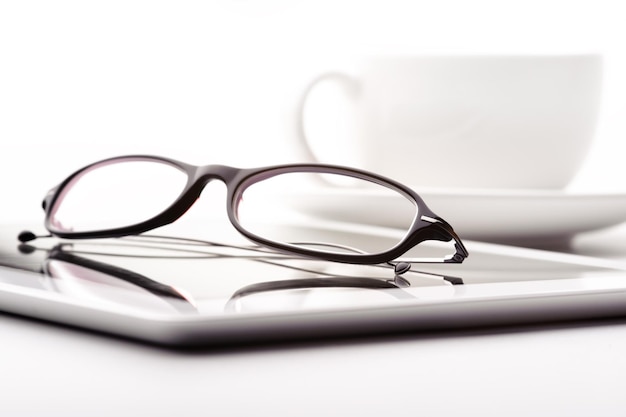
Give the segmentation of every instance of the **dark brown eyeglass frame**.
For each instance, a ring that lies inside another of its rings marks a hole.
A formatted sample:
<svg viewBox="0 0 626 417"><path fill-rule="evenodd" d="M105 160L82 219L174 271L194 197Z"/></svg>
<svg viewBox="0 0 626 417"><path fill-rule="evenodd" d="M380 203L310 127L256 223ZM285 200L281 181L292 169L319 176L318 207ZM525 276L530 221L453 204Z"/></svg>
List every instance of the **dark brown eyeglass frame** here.
<svg viewBox="0 0 626 417"><path fill-rule="evenodd" d="M393 261L421 242L432 240L448 242L453 240L456 253L438 262L460 263L469 255L460 239L449 224L429 209L421 197L411 189L391 179L362 170L334 165L318 164L294 164L242 169L221 165L196 166L165 157L142 155L129 155L102 160L89 165L75 172L47 194L43 202L43 207L46 213L45 226L53 236L70 239L82 239L119 237L140 234L174 222L184 214L198 198L207 184L215 179L225 183L227 190L227 214L232 225L244 236L257 244L283 252L301 256L338 262L358 264L376 264ZM359 253L335 253L320 251L269 240L248 231L240 223L237 216L238 203L245 189L252 184L284 173L310 173L342 175L374 183L394 190L404 195L417 206L417 215L404 239L387 251L369 254ZM70 232L56 229L51 221L56 201L63 195L65 189L79 175L103 165L131 161L149 161L168 164L187 174L187 183L179 196L166 210L151 218L136 224L119 228L92 231Z"/></svg>

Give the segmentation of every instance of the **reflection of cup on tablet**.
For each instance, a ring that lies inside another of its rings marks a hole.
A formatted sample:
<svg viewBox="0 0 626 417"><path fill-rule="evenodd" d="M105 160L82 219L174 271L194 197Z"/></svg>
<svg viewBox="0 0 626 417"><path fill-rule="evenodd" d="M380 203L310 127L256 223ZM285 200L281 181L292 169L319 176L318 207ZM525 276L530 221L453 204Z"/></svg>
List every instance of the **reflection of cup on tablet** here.
<svg viewBox="0 0 626 417"><path fill-rule="evenodd" d="M409 185L447 187L504 188L562 188L569 182L581 166L594 134L601 87L601 57L596 55L558 55L551 56L385 56L359 59L346 67L332 68L313 80L303 96L300 117L300 143L309 158L320 162L352 165L392 177Z"/></svg>

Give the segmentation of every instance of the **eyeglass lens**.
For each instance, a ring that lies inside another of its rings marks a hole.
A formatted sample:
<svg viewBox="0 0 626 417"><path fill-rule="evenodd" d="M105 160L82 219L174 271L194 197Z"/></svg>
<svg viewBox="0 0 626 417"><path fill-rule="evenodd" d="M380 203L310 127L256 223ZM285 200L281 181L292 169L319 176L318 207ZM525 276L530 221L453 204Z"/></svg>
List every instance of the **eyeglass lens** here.
<svg viewBox="0 0 626 417"><path fill-rule="evenodd" d="M130 226L150 219L167 209L176 199L185 187L187 180L187 174L173 165L147 160L132 160L113 163L102 163L84 171L70 181L63 190L51 210L50 223L56 230L64 232L88 232L105 230Z"/></svg>
<svg viewBox="0 0 626 417"><path fill-rule="evenodd" d="M299 172L289 172L270 177L250 185L244 190L236 210L239 223L249 232L269 240L329 253L351 253L358 252L366 254L380 253L388 250L400 242L410 228L415 217L417 208L411 201L394 189L365 180L338 174ZM363 215L363 196L375 196L366 200L368 204L377 206L374 211L381 216L397 216L397 223L403 226L396 239L361 239L357 233L341 232L327 223L328 227L319 227L323 221L345 221L364 226L376 226L377 219Z"/></svg>

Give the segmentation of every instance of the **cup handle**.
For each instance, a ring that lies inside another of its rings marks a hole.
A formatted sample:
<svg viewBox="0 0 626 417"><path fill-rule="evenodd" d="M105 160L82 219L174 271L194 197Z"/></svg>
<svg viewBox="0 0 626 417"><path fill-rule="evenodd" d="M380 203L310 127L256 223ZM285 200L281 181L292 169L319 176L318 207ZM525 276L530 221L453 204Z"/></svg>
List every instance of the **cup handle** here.
<svg viewBox="0 0 626 417"><path fill-rule="evenodd" d="M309 142L304 124L306 108L310 93L322 82L330 81L335 82L341 85L349 97L356 98L359 91L360 83L356 77L345 72L335 71L329 71L318 76L309 83L301 95L297 109L297 137L300 149L303 153L307 161L315 162L319 162Z"/></svg>

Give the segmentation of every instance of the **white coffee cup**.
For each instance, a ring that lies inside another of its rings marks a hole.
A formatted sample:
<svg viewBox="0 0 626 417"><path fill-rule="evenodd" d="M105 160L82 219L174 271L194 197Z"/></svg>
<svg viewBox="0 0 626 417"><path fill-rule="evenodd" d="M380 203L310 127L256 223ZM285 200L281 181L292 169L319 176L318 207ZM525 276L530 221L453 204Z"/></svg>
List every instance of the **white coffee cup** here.
<svg viewBox="0 0 626 417"><path fill-rule="evenodd" d="M384 56L360 58L317 75L303 93L298 115L300 147L306 158L319 162L351 165L386 175L412 186L459 188L507 188L552 189L565 187L580 168L594 135L601 91L602 61L599 55L551 55L547 56Z"/></svg>

